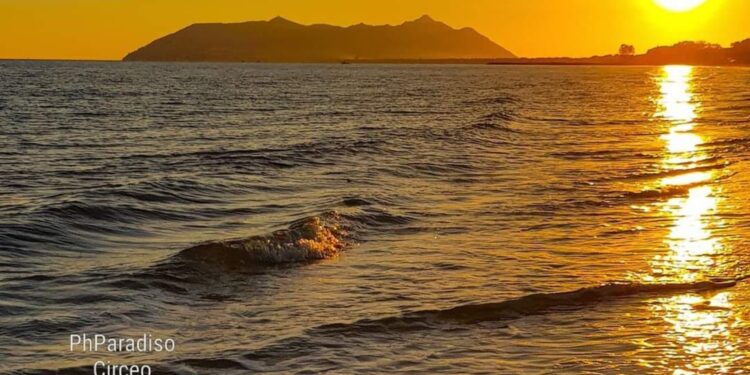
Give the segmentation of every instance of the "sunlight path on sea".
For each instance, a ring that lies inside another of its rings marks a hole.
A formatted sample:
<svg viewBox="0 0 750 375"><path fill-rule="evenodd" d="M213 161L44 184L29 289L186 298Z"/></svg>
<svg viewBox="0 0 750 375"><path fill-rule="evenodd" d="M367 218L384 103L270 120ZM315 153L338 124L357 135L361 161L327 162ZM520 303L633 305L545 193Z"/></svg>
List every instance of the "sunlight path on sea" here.
<svg viewBox="0 0 750 375"><path fill-rule="evenodd" d="M661 189L688 187L687 195L674 197L661 205L661 212L673 221L665 240L667 252L656 256L650 261L652 272L649 282L686 283L706 280L709 275L730 274L730 270L715 269L726 263L717 261L732 254L726 246L711 230L723 225L718 218L720 207L719 189L722 179L712 171L670 175L659 182ZM660 298L651 305L652 313L667 322L669 328L663 334L666 343L661 363L643 364L647 366L669 367L676 374L721 373L732 367L741 355L736 349L740 344L740 336L734 334L733 329L740 321L733 308L733 291L724 291L716 294L689 294ZM657 102L659 108L655 114L655 119L667 122L669 128L662 138L665 143L663 170L668 171L697 167L699 162L716 156L707 154L699 147L706 141L701 136L696 122L701 104L701 97L694 93L694 68L687 66L666 66L657 80L661 95Z"/></svg>

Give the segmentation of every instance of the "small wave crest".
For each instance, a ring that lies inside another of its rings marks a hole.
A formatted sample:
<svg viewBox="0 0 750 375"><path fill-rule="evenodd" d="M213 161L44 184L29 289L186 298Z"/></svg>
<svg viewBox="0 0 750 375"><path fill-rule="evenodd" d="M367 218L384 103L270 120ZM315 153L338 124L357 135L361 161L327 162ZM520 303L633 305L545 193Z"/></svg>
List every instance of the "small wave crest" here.
<svg viewBox="0 0 750 375"><path fill-rule="evenodd" d="M667 185L662 187L633 192L627 192L623 194L624 198L636 200L643 199L667 199L678 196L686 195L694 188L719 182L727 179L733 177L736 173L726 173L716 178L683 184L684 185Z"/></svg>
<svg viewBox="0 0 750 375"><path fill-rule="evenodd" d="M421 312L421 315L431 317L469 323L510 319L542 313L557 308L575 306L584 306L616 298L646 294L667 294L724 289L735 286L738 280L730 280L705 281L690 283L647 284L637 283L609 284L581 289L571 292L534 294L511 300L496 303L465 305L446 310Z"/></svg>
<svg viewBox="0 0 750 375"><path fill-rule="evenodd" d="M630 180L651 179L681 176L699 172L707 172L718 171L728 167L733 164L727 160L726 162L703 165L687 168L682 168L652 172L640 172L628 175L624 177L616 178L611 179L625 179Z"/></svg>
<svg viewBox="0 0 750 375"><path fill-rule="evenodd" d="M515 112L511 110L502 109L484 115L471 124L467 129L482 130L489 130L509 132L517 132L511 125L514 121L519 120Z"/></svg>
<svg viewBox="0 0 750 375"><path fill-rule="evenodd" d="M563 308L583 307L620 298L642 295L658 295L708 291L729 288L734 286L746 277L731 279L721 279L688 283L665 283L659 284L637 283L615 283L585 288L570 292L542 293L529 295L500 302L463 305L448 309L419 311L396 317L390 317L374 320L362 320L349 324L334 324L318 327L324 331L338 331L352 329L356 331L387 328L408 330L429 327L434 323L442 321L466 324L516 319L550 312Z"/></svg>
<svg viewBox="0 0 750 375"><path fill-rule="evenodd" d="M334 256L347 246L346 233L341 224L342 218L335 210L319 216L308 217L294 222L286 229L276 231L268 235L257 236L241 239L210 242L203 243L181 251L176 257L181 260L233 267L305 262L330 258Z"/></svg>
<svg viewBox="0 0 750 375"><path fill-rule="evenodd" d="M706 183L696 183L692 184L675 186L669 186L657 189L648 189L636 192L628 192L624 194L624 198L635 199L667 199L675 196L686 195L693 188L704 184Z"/></svg>
<svg viewBox="0 0 750 375"><path fill-rule="evenodd" d="M552 152L548 154L549 156L561 159L570 160L593 160L612 161L628 159L643 159L647 160L656 159L661 156L653 150L621 149L619 150L600 150L572 151Z"/></svg>

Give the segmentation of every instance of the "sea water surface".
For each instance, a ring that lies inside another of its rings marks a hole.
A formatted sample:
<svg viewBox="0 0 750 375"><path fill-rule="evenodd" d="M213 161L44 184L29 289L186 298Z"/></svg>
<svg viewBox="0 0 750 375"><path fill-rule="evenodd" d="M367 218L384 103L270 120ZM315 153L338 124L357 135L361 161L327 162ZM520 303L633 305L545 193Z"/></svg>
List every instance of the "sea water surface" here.
<svg viewBox="0 0 750 375"><path fill-rule="evenodd" d="M15 374L90 373L95 360L148 365L162 374L331 373L682 374L740 374L750 366L750 290L747 235L750 231L750 69L691 67L540 67L416 65L309 65L38 62L0 62L0 372ZM68 335L82 333L129 337L147 334L176 340L174 353L69 353Z"/></svg>

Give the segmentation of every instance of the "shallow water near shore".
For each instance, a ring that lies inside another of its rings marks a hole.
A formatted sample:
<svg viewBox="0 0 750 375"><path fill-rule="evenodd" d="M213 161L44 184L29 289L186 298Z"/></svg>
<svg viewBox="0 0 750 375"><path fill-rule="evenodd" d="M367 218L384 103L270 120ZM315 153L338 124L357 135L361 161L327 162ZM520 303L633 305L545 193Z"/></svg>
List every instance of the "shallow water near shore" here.
<svg viewBox="0 0 750 375"><path fill-rule="evenodd" d="M572 373L734 374L750 366L750 282L733 280L748 276L750 116L750 69L691 67L568 67L425 65L148 64L144 63L0 62L0 268L0 373L89 373L95 360L152 365L156 373L242 374L252 372ZM146 333L176 340L175 353L68 353L68 335L82 333L134 338Z"/></svg>

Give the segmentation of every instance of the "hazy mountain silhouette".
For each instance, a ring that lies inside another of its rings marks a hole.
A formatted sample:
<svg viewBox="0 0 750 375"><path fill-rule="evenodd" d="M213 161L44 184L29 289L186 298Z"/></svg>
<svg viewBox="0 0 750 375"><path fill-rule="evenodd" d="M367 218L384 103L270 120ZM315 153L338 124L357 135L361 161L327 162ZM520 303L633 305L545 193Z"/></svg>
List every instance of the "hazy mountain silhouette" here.
<svg viewBox="0 0 750 375"><path fill-rule="evenodd" d="M134 61L246 61L293 62L363 60L417 60L436 59L513 58L513 54L471 28L455 29L426 15L418 19L395 26L387 25L375 26L360 24L348 27L341 27L321 24L303 25L278 17L268 21L257 21L229 24L195 24L157 40L127 55L123 60Z"/></svg>

